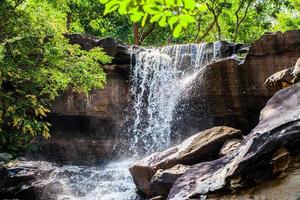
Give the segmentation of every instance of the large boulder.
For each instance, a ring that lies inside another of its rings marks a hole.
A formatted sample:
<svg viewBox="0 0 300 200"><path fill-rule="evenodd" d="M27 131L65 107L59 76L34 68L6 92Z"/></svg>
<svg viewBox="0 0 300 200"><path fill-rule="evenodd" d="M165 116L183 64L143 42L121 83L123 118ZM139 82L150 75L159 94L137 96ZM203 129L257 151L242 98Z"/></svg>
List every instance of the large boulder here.
<svg viewBox="0 0 300 200"><path fill-rule="evenodd" d="M242 142L236 150L229 154L219 159L213 161L196 164L184 173L181 177L177 179L169 193L168 199L177 200L183 200L204 197L222 191L234 191L240 188L249 187L280 174L288 169L294 159L300 152L299 143L300 145L300 101L300 83L279 91L270 99L264 109L261 111L260 122Z"/></svg>
<svg viewBox="0 0 300 200"><path fill-rule="evenodd" d="M156 192L150 188L152 178L156 172L160 169L162 170L171 168L178 164L191 165L204 161L212 160L218 157L218 153L224 142L228 139L241 137L241 131L229 127L222 126L218 127L215 127L196 134L192 136L184 141L179 145L168 149L162 152L155 153L138 162L131 166L129 170L138 189L149 196L159 195L154 193Z"/></svg>
<svg viewBox="0 0 300 200"><path fill-rule="evenodd" d="M282 70L278 72L277 72L268 78L267 79L264 84L265 84L268 89L268 90L273 91L277 91L284 88L291 86L293 83L294 78L295 78L292 73L294 68L289 68L287 69Z"/></svg>
<svg viewBox="0 0 300 200"><path fill-rule="evenodd" d="M47 162L41 161L31 162L33 161L24 161L17 160L9 162L0 169L0 195L1 199L40 199L39 194L44 188L48 183L40 181L50 176L51 172L52 172L57 168L52 164Z"/></svg>

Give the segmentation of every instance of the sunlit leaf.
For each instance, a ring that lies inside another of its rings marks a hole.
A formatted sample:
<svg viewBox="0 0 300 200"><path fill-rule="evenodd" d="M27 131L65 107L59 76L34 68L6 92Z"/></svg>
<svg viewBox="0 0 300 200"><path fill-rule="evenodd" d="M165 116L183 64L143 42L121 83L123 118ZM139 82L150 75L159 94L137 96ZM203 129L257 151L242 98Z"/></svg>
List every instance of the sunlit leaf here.
<svg viewBox="0 0 300 200"><path fill-rule="evenodd" d="M173 28L174 24L179 20L179 17L177 16L172 16L174 17L170 17L168 20L168 23L171 28Z"/></svg>
<svg viewBox="0 0 300 200"><path fill-rule="evenodd" d="M148 17L148 13L147 13L145 14L144 15L142 21L142 26L144 27L146 23L146 21Z"/></svg>
<svg viewBox="0 0 300 200"><path fill-rule="evenodd" d="M190 9L191 10L195 8L196 4L194 0L182 0L184 1L184 5L186 9Z"/></svg>
<svg viewBox="0 0 300 200"><path fill-rule="evenodd" d="M105 8L104 15L106 15L118 9L120 5L119 2L114 0L115 1L111 1L105 5Z"/></svg>
<svg viewBox="0 0 300 200"><path fill-rule="evenodd" d="M173 34L174 38L178 38L179 37L182 30L182 27L179 23L174 29Z"/></svg>

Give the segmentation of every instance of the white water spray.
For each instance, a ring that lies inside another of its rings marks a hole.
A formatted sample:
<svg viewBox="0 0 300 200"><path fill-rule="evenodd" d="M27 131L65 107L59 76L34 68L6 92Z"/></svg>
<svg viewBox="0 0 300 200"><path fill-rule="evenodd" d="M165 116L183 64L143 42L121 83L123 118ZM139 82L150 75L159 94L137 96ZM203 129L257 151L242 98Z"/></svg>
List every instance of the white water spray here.
<svg viewBox="0 0 300 200"><path fill-rule="evenodd" d="M137 52L136 57L136 63L133 67L131 78L131 93L133 96L133 125L129 127L128 134L130 139L129 143L130 150L136 154L135 156L147 154L165 149L171 145L171 129L174 111L186 87L196 78L198 73L208 64L221 57L221 42L216 42L211 45L205 44L194 44L167 46L161 49L150 49L141 52Z"/></svg>

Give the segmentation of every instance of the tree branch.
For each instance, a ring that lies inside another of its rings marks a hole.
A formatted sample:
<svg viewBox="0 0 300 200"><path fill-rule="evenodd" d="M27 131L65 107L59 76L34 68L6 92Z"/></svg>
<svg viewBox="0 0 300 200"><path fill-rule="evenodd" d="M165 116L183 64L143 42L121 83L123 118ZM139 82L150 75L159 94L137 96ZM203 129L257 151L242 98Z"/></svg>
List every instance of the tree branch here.
<svg viewBox="0 0 300 200"><path fill-rule="evenodd" d="M146 37L152 32L153 32L153 31L155 28L155 24L153 23L152 22L151 27L145 32L141 34L143 35L141 35L139 40L139 44L142 44Z"/></svg>

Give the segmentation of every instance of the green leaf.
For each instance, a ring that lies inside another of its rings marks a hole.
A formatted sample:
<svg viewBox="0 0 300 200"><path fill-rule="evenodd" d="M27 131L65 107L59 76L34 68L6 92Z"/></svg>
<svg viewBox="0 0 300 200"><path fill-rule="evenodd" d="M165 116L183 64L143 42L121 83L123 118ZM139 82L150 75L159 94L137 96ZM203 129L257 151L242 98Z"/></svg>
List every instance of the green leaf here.
<svg viewBox="0 0 300 200"><path fill-rule="evenodd" d="M130 18L133 22L137 22L141 20L143 16L143 13L141 12L135 12L130 15Z"/></svg>
<svg viewBox="0 0 300 200"><path fill-rule="evenodd" d="M120 5L118 1L114 0L115 1L111 1L105 5L105 8L104 15L108 14L118 9Z"/></svg>
<svg viewBox="0 0 300 200"><path fill-rule="evenodd" d="M176 3L174 3L178 6L182 6L183 3L182 0L175 0Z"/></svg>
<svg viewBox="0 0 300 200"><path fill-rule="evenodd" d="M142 20L142 24L141 24L143 28L145 26L147 18L148 18L148 13L147 13L145 14L144 15Z"/></svg>
<svg viewBox="0 0 300 200"><path fill-rule="evenodd" d="M123 0L122 2L121 0L120 6L118 10L118 12L122 15L127 14L128 10L127 12L127 7L130 1L131 0Z"/></svg>
<svg viewBox="0 0 300 200"><path fill-rule="evenodd" d="M179 20L179 17L177 16L173 16L169 18L168 23L171 28L173 28L174 24Z"/></svg>
<svg viewBox="0 0 300 200"><path fill-rule="evenodd" d="M163 10L163 9L160 5L154 4L146 4L143 6L143 10L147 13L151 14L149 15L154 15L162 12Z"/></svg>
<svg viewBox="0 0 300 200"><path fill-rule="evenodd" d="M197 6L198 11L203 12L207 10L207 5L204 3Z"/></svg>
<svg viewBox="0 0 300 200"><path fill-rule="evenodd" d="M171 6L170 7L175 5L175 0L165 0L167 6Z"/></svg>
<svg viewBox="0 0 300 200"><path fill-rule="evenodd" d="M162 16L162 13L159 13L155 15L150 19L150 23L152 23L156 22L160 20Z"/></svg>
<svg viewBox="0 0 300 200"><path fill-rule="evenodd" d="M183 28L187 28L189 23L191 23L195 22L194 16L193 18L191 15L185 14L180 16L180 20L179 22Z"/></svg>
<svg viewBox="0 0 300 200"><path fill-rule="evenodd" d="M181 24L178 24L175 28L173 32L173 34L174 38L178 38L179 37L182 30L182 28Z"/></svg>
<svg viewBox="0 0 300 200"><path fill-rule="evenodd" d="M194 0L183 0L184 2L184 7L189 10L193 10L195 8L196 4Z"/></svg>
<svg viewBox="0 0 300 200"><path fill-rule="evenodd" d="M164 16L160 19L159 24L159 26L164 27L168 26L167 25L166 16Z"/></svg>
<svg viewBox="0 0 300 200"><path fill-rule="evenodd" d="M100 0L98 1L102 4L106 4L109 0Z"/></svg>

